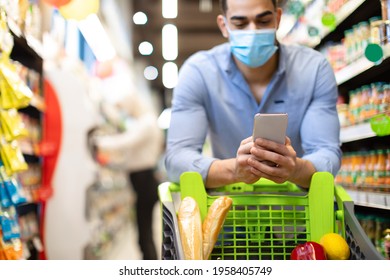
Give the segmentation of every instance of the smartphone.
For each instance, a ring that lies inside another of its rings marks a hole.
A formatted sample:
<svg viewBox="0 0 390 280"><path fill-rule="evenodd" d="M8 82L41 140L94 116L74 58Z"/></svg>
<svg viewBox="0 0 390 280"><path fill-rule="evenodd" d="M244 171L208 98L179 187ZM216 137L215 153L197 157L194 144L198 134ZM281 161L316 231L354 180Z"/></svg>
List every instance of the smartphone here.
<svg viewBox="0 0 390 280"><path fill-rule="evenodd" d="M286 132L288 121L288 117L287 113L275 113L265 114L259 113L254 116L253 139L254 140L257 138L264 138L284 145L285 141Z"/></svg>

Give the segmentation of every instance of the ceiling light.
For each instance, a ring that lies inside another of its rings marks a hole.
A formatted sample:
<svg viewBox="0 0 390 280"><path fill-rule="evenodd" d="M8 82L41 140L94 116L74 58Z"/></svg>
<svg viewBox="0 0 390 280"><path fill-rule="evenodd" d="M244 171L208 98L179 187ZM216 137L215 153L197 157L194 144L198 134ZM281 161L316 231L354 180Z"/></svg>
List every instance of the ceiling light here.
<svg viewBox="0 0 390 280"><path fill-rule="evenodd" d="M147 18L146 14L142 12L138 12L133 15L133 22L137 25L142 25L146 24L148 19Z"/></svg>
<svg viewBox="0 0 390 280"><path fill-rule="evenodd" d="M153 47L151 43L146 41L145 41L141 43L140 44L138 48L139 52L143 55L148 55L152 54L153 50Z"/></svg>
<svg viewBox="0 0 390 280"><path fill-rule="evenodd" d="M148 80L155 80L158 76L158 71L156 67L152 66L147 66L144 70L144 77Z"/></svg>
<svg viewBox="0 0 390 280"><path fill-rule="evenodd" d="M213 8L213 5L211 0L200 0L199 5L199 10L202 12L208 13L206 12L211 12Z"/></svg>
<svg viewBox="0 0 390 280"><path fill-rule="evenodd" d="M178 5L177 0L162 0L162 14L164 18L176 18L178 13Z"/></svg>
<svg viewBox="0 0 390 280"><path fill-rule="evenodd" d="M116 53L114 48L104 28L96 14L91 14L85 19L78 22L78 27L80 30L95 56L98 61L104 61L109 60L115 57Z"/></svg>
<svg viewBox="0 0 390 280"><path fill-rule="evenodd" d="M177 58L178 54L178 31L176 26L172 24L167 24L163 27L162 32L162 54L165 60L174 60Z"/></svg>
<svg viewBox="0 0 390 280"><path fill-rule="evenodd" d="M176 64L172 62L167 62L163 65L162 72L163 77L162 75L163 84L166 88L170 89L174 88L177 84L178 78L178 68Z"/></svg>

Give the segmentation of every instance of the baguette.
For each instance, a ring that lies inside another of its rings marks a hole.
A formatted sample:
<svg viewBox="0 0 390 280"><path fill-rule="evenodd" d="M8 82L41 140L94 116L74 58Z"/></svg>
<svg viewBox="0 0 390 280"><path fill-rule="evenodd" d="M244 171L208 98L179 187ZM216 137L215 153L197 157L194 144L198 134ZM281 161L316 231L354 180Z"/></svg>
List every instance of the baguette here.
<svg viewBox="0 0 390 280"><path fill-rule="evenodd" d="M205 260L209 259L211 253L218 238L219 233L223 225L228 212L232 204L232 200L230 197L222 196L214 201L210 207L202 225L203 239L203 259Z"/></svg>
<svg viewBox="0 0 390 280"><path fill-rule="evenodd" d="M197 203L193 198L188 196L183 199L180 204L178 212L178 221L179 231L181 239L181 243L183 248L185 260L202 260L203 256L202 249L203 251L202 242L202 224L200 212L199 207Z"/></svg>

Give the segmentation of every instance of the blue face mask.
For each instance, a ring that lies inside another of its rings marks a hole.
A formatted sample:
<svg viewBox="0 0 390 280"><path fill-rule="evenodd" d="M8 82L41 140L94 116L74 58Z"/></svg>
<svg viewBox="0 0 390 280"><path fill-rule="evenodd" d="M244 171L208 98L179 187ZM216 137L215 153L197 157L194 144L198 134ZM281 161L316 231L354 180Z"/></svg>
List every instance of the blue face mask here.
<svg viewBox="0 0 390 280"><path fill-rule="evenodd" d="M275 44L275 37L276 29L248 30L229 30L229 39L231 47L231 51L235 57L248 66L253 68L262 66L269 60L276 51L278 47Z"/></svg>

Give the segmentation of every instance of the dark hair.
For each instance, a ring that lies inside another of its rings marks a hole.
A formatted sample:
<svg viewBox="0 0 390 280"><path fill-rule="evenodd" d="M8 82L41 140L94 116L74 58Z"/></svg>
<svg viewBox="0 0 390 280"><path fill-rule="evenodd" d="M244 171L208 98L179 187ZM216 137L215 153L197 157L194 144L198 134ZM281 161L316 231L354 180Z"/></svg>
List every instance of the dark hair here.
<svg viewBox="0 0 390 280"><path fill-rule="evenodd" d="M226 14L228 8L227 5L227 0L221 0L219 1L220 3L220 8L222 13L225 14ZM279 1L275 0L271 0L275 8L277 7L277 2Z"/></svg>

